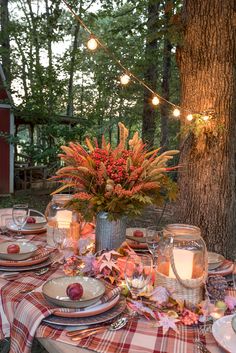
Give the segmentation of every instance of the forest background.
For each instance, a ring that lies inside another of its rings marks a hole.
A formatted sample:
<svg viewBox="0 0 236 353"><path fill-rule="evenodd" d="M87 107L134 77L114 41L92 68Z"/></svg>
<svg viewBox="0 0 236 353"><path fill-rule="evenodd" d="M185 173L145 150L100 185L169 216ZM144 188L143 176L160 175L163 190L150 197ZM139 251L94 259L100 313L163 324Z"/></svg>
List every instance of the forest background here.
<svg viewBox="0 0 236 353"><path fill-rule="evenodd" d="M96 137L100 142L102 134L115 145L118 139L117 122L122 121L129 129L131 134L138 130L149 147L161 146L165 149L179 148L180 155L178 175L179 194L176 215L178 221L199 226L210 250L222 253L228 257L235 258L236 244L236 69L236 9L234 0L90 0L66 0L87 25L107 46L116 59L163 97L159 106L155 107L151 104L153 94L132 80L126 87L120 84L119 77L125 72L99 47L94 53L87 49L88 34L69 12L63 0L1 0L1 16L0 53L9 88L15 101L16 134L9 139L17 147L15 155L28 160L29 164L46 164L49 168L49 174L53 174L59 163L57 156L61 145L73 140L83 141L85 137ZM202 113L191 121L186 121L186 113L177 118L172 115L175 104L192 112ZM211 119L203 120L204 115L210 113ZM177 172L173 172L173 179L177 180Z"/></svg>

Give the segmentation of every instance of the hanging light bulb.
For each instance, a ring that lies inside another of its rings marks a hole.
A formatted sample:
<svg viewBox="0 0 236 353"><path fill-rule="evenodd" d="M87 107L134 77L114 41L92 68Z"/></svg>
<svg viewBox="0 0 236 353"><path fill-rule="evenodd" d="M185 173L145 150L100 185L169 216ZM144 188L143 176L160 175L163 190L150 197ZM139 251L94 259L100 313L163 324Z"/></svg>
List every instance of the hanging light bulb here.
<svg viewBox="0 0 236 353"><path fill-rule="evenodd" d="M173 114L175 117L179 117L180 115L180 110L177 108L175 108L173 112Z"/></svg>
<svg viewBox="0 0 236 353"><path fill-rule="evenodd" d="M122 74L120 77L120 81L122 85L127 85L128 84L130 80L130 76L126 74Z"/></svg>
<svg viewBox="0 0 236 353"><path fill-rule="evenodd" d="M193 115L192 114L188 114L186 118L188 121L192 121L193 119Z"/></svg>
<svg viewBox="0 0 236 353"><path fill-rule="evenodd" d="M160 102L159 98L156 96L155 95L152 99L152 104L155 106L157 106Z"/></svg>
<svg viewBox="0 0 236 353"><path fill-rule="evenodd" d="M200 118L204 121L208 121L209 120L209 116L207 115L205 115Z"/></svg>
<svg viewBox="0 0 236 353"><path fill-rule="evenodd" d="M91 36L87 43L87 48L92 51L96 50L98 46L98 44L97 40L93 37Z"/></svg>

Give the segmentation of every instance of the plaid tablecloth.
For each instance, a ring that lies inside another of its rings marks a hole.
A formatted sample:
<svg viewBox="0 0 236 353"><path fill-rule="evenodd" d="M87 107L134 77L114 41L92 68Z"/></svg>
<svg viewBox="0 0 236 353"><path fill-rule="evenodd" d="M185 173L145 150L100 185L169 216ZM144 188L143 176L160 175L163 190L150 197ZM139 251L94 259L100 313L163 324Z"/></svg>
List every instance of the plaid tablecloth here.
<svg viewBox="0 0 236 353"><path fill-rule="evenodd" d="M76 342L71 341L66 335L67 330L61 330L55 329L43 323L38 326L41 319L54 311L45 301L40 293L41 286L47 279L63 275L62 269L53 269L39 277L32 272L25 273L21 275L14 281L9 281L0 277L0 338L12 336L11 353L26 353L30 351L31 340L35 330L35 338L48 338L76 346L87 348L96 352L107 353L171 353L196 353L194 345L194 339L200 336L201 340L206 343L207 348L213 353L219 353L221 352L211 334L201 335L198 326L187 327L182 325L178 325L179 335L170 329L167 334L163 335L162 329L155 326L154 322L143 319L131 320L126 327L118 331L107 331ZM47 241L45 235L39 235L30 240L41 242ZM35 317L32 313L37 311L41 314ZM33 293L26 293L27 290L35 292ZM27 323L26 327L23 323Z"/></svg>

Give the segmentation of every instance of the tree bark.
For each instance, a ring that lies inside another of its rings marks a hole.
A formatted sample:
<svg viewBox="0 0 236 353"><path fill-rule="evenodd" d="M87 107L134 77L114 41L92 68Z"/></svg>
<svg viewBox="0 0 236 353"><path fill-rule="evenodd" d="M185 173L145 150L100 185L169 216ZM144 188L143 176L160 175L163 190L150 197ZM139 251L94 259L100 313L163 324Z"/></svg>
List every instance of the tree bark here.
<svg viewBox="0 0 236 353"><path fill-rule="evenodd" d="M1 8L0 6L1 13L0 18L1 16L1 51L2 51L1 55L3 67L4 72L8 86L10 86L11 80L11 70L10 65L11 67L10 52L10 46L9 25L9 19L8 4L8 0L0 0L0 2Z"/></svg>
<svg viewBox="0 0 236 353"><path fill-rule="evenodd" d="M169 88L171 73L171 53L172 45L168 37L168 31L167 31L169 20L171 15L169 10L169 12L166 12L164 16L165 20L166 31L164 39L163 56L163 60L162 93L162 97L166 99L166 100L170 100L170 88ZM161 117L161 145L164 150L167 148L169 142L168 129L168 124L169 116L168 105L163 102L160 107Z"/></svg>
<svg viewBox="0 0 236 353"><path fill-rule="evenodd" d="M157 50L157 40L154 34L156 30L159 11L160 2L158 1L149 0L148 5L147 37L146 44L145 55L147 59L148 65L144 74L144 79L151 88L156 92L157 76L156 52ZM143 112L142 133L142 137L143 141L147 143L150 148L152 147L154 143L156 124L155 120L156 116L155 109L151 103L153 95L151 92L144 88Z"/></svg>
<svg viewBox="0 0 236 353"><path fill-rule="evenodd" d="M214 119L201 124L197 134L189 132L182 142L180 162L184 166L179 179L180 195L179 220L183 222L193 224L200 227L209 250L219 252L232 257L236 247L236 118L236 74L235 69L236 45L235 28L233 28L233 21L235 14L235 1L231 0L220 1L216 0L184 0L182 17L184 32L183 45L177 54L177 59L180 68L182 96L182 107L188 107L194 112L202 112L213 107L216 112ZM186 127L186 121L183 115L182 125Z"/></svg>

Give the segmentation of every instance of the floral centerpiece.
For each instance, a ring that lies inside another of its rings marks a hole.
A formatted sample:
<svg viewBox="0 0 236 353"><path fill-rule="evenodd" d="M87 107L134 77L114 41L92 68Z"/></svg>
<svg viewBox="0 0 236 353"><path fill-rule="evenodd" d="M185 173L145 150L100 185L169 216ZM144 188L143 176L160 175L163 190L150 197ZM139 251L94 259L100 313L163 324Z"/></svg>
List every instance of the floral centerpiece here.
<svg viewBox="0 0 236 353"><path fill-rule="evenodd" d="M160 154L160 149L149 151L136 132L133 137L127 142L129 131L122 123L119 123L120 142L114 150L102 137L102 145L100 148L96 140L94 144L88 139L86 139L87 150L78 143L71 143L67 146L61 146L64 153L59 155L65 166L58 170L54 178L63 184L55 193L60 192L66 188L71 188L75 191L73 197L68 206L82 214L86 220L90 220L102 212L106 212L109 221L119 220L124 216L135 216L140 215L144 207L152 204L157 205L167 198L173 198L176 190L175 185L165 173L172 168L167 168L167 163L179 151L173 150L164 152Z"/></svg>

